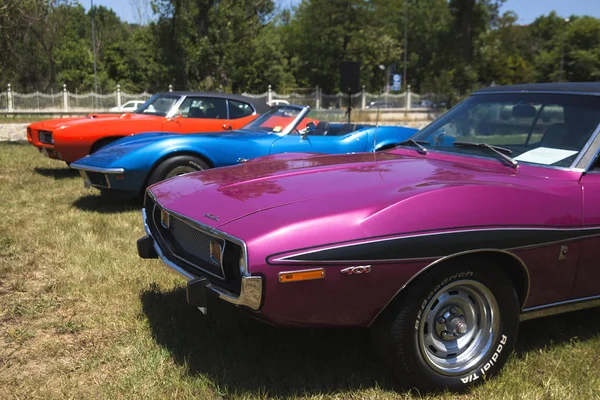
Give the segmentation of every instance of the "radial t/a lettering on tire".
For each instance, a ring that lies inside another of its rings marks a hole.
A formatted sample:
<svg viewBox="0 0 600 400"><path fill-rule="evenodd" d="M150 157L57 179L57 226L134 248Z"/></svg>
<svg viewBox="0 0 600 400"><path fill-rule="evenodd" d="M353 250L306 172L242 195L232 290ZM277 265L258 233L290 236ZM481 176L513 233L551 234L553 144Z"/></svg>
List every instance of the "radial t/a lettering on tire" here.
<svg viewBox="0 0 600 400"><path fill-rule="evenodd" d="M505 273L496 265L485 259L470 257L440 265L426 272L404 290L372 326L372 337L375 347L386 362L393 378L404 387L427 391L448 389L455 391L461 391L471 386L482 382L495 374L502 368L513 349L517 334L519 317L519 300L513 284Z"/></svg>

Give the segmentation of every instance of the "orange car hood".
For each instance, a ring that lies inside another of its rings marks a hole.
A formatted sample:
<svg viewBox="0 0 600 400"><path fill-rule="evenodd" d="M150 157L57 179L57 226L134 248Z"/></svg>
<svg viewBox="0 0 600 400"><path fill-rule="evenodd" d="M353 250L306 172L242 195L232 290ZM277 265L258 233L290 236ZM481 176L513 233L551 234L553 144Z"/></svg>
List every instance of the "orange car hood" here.
<svg viewBox="0 0 600 400"><path fill-rule="evenodd" d="M61 118L43 121L31 124L31 127L35 129L46 129L51 130L84 124L95 121L100 120L106 121L111 120L115 121L122 120L150 120L160 118L160 119L164 118L151 115L135 114L90 114L86 116L70 118Z"/></svg>

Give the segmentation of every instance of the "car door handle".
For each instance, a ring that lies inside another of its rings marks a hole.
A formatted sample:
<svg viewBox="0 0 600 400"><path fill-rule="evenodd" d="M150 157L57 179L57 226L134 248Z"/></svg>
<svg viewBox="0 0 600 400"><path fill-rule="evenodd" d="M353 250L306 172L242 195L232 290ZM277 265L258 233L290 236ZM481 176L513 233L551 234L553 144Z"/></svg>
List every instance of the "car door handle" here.
<svg viewBox="0 0 600 400"><path fill-rule="evenodd" d="M228 126L227 124L223 124L222 127L225 130L231 130L232 128L232 126L230 125Z"/></svg>

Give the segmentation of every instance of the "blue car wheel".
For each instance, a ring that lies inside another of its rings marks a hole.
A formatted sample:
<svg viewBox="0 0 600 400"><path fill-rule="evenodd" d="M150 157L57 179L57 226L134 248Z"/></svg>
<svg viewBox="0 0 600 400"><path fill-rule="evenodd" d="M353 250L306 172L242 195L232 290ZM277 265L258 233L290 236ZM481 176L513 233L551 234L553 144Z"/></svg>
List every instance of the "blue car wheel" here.
<svg viewBox="0 0 600 400"><path fill-rule="evenodd" d="M150 185L163 180L176 176L211 168L208 164L200 158L188 155L181 155L179 156L175 156L162 161L161 163L156 166L150 177L148 184Z"/></svg>

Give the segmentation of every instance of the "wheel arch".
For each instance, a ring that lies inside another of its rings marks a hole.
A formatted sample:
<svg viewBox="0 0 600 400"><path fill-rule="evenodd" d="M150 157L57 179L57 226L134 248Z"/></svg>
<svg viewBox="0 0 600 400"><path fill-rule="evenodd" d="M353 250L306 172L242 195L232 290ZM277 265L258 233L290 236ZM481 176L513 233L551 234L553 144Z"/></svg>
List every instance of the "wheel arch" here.
<svg viewBox="0 0 600 400"><path fill-rule="evenodd" d="M113 136L106 136L99 138L92 143L89 149L89 154L93 154L92 153L97 151L101 148L113 142L121 139L125 137L127 135L117 135ZM96 146L101 143L106 143L101 147L96 148Z"/></svg>
<svg viewBox="0 0 600 400"><path fill-rule="evenodd" d="M389 307L402 299L406 289L415 282L420 280L425 272L449 262L454 262L462 258L465 259L475 257L482 259L494 260L498 267L505 272L513 284L518 296L521 310L525 305L529 297L530 285L530 277L528 269L522 259L515 254L509 251L498 249L481 249L462 252L443 257L434 261L423 268L406 282L394 295L373 319L369 325L372 325Z"/></svg>
<svg viewBox="0 0 600 400"><path fill-rule="evenodd" d="M208 164L211 169L215 167L215 163L203 154L187 149L183 149L172 152L167 153L163 155L155 161L149 169L144 180L144 187L148 187L148 182L153 173L158 166L164 161L170 158L178 156L183 156L187 155L199 158Z"/></svg>

